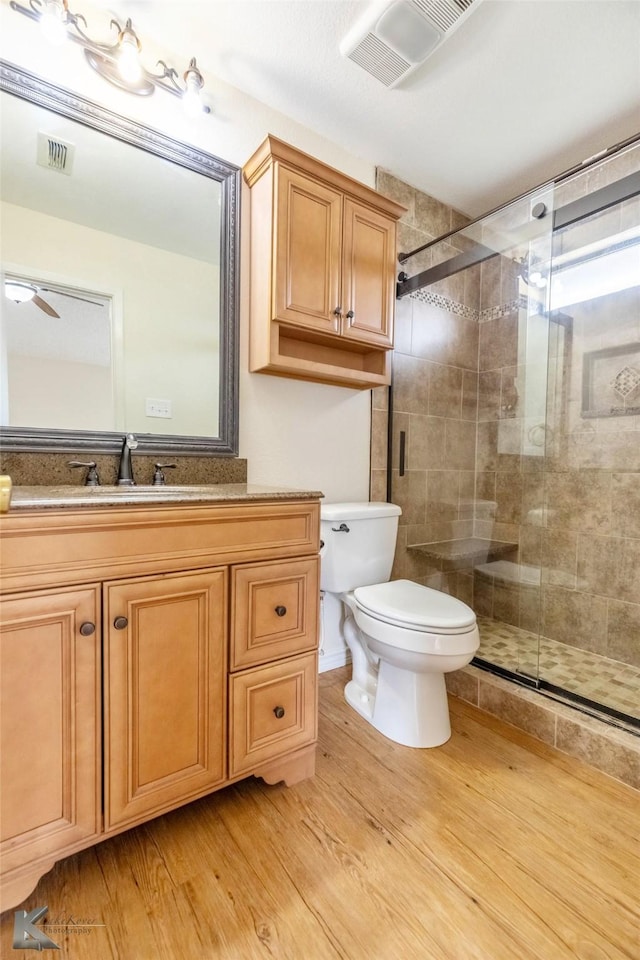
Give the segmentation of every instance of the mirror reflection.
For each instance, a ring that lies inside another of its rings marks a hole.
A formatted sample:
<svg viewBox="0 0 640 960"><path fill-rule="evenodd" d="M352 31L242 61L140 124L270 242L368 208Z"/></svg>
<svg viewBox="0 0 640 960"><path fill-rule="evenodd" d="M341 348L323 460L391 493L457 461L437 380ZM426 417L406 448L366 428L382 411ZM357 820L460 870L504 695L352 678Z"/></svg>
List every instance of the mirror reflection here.
<svg viewBox="0 0 640 960"><path fill-rule="evenodd" d="M146 148L147 128L135 128L144 149L64 115L4 91L0 93L1 155L2 279L1 424L12 432L134 433L159 439L229 441L235 430L235 398L233 346L235 339L233 264L235 237L229 234L229 221L235 222L228 180L235 181L238 169L156 135L162 153L173 144L194 159L193 169ZM222 170L205 176L201 166L212 159Z"/></svg>
<svg viewBox="0 0 640 960"><path fill-rule="evenodd" d="M123 430L123 415L116 398L122 391L114 347L112 307L111 298L75 288L64 288L48 284L36 277L5 272L2 308L3 343L2 368L2 424L46 428L54 426L70 430Z"/></svg>

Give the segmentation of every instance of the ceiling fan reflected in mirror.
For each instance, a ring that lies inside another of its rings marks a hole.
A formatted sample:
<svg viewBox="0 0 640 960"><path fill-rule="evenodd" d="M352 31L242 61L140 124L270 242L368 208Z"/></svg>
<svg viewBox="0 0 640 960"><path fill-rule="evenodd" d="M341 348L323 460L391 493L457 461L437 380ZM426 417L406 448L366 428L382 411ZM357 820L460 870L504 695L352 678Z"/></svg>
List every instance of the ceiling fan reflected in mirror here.
<svg viewBox="0 0 640 960"><path fill-rule="evenodd" d="M10 299L19 304L31 301L40 309L50 316L57 318L60 316L51 305L39 296L38 289L34 285L19 281L5 280L5 296Z"/></svg>
<svg viewBox="0 0 640 960"><path fill-rule="evenodd" d="M31 302L50 317L59 319L60 315L53 306L40 296L41 292L48 293L92 304L96 306L104 306L100 301L79 296L64 289L38 285L27 280L14 278L6 278L4 282L4 291L7 298L18 304Z"/></svg>

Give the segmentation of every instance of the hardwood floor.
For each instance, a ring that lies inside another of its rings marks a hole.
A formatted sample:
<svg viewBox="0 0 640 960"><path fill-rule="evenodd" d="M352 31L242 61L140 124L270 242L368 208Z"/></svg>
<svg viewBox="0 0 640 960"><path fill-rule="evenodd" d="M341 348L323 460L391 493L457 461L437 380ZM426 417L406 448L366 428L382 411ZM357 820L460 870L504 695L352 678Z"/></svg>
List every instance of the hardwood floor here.
<svg viewBox="0 0 640 960"><path fill-rule="evenodd" d="M640 794L456 699L451 699L453 734L448 744L430 751L403 748L383 738L343 702L344 669L321 675L320 736L316 777L291 788L244 781L63 861L44 877L22 909L48 905L48 920L73 921L83 933L50 928L50 936L69 960L331 960L623 960L640 959ZM2 916L1 957L21 956L12 948L13 910Z"/></svg>

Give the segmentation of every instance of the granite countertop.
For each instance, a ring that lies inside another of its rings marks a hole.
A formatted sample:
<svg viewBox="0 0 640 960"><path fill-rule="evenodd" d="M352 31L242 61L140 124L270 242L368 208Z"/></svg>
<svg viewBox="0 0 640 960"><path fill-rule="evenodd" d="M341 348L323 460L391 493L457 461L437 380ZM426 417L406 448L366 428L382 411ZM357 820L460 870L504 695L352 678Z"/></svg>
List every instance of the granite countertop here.
<svg viewBox="0 0 640 960"><path fill-rule="evenodd" d="M168 485L162 486L143 485L131 486L15 486L12 491L10 512L25 510L71 508L91 508L144 505L251 502L277 500L318 499L323 497L322 492L297 490L284 487L242 483L224 484Z"/></svg>

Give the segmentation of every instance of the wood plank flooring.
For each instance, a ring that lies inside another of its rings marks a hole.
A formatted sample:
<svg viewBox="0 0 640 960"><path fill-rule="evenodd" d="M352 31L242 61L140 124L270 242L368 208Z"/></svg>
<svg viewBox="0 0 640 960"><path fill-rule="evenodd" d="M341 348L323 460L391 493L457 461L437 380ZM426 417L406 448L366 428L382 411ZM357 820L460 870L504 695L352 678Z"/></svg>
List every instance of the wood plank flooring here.
<svg viewBox="0 0 640 960"><path fill-rule="evenodd" d="M384 739L343 702L346 669L320 675L320 736L316 778L290 788L246 780L57 864L22 906L26 911L47 904L50 918L104 924L82 928L84 933L49 932L62 951L50 955L79 960L463 960L640 960L640 794L452 697L452 740L435 750L410 750ZM1 957L25 956L12 948L13 910L2 915Z"/></svg>

